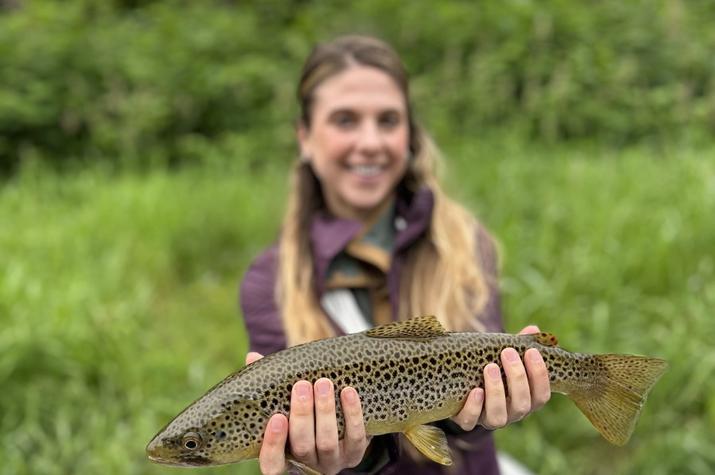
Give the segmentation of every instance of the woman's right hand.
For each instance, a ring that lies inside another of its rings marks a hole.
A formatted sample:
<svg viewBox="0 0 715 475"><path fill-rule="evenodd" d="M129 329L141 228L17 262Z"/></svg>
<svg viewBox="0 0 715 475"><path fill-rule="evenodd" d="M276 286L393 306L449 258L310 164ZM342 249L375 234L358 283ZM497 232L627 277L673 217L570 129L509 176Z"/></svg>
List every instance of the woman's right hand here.
<svg viewBox="0 0 715 475"><path fill-rule="evenodd" d="M325 378L321 378L312 385L307 381L298 381L293 385L289 418L277 413L271 417L268 423L259 455L259 463L262 474L283 474L287 468L286 454L287 442L290 442L290 452L294 459L321 473L332 474L359 464L363 457L370 440L366 434L360 400L356 390L350 387L344 388L340 394L340 400L345 420L345 429L344 438L339 441L333 383ZM258 353L252 352L246 355L246 365L263 357Z"/></svg>

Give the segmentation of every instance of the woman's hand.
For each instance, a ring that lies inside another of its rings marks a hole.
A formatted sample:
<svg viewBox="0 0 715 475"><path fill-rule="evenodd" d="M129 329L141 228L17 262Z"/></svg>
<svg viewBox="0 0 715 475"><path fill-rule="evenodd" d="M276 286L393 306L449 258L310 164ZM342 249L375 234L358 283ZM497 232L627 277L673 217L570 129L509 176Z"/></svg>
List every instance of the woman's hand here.
<svg viewBox="0 0 715 475"><path fill-rule="evenodd" d="M274 414L268 423L259 457L260 470L265 474L282 474L287 470L285 454L288 441L291 455L299 462L321 473L334 474L343 469L358 465L362 459L370 439L366 436L359 396L354 388L346 387L340 393L341 406L345 417L345 431L343 439L338 440L338 432L333 384L329 379L321 378L312 385L307 381L299 381L293 385L289 419L281 414ZM246 365L260 359L262 355L251 352L246 357Z"/></svg>
<svg viewBox="0 0 715 475"><path fill-rule="evenodd" d="M512 348L505 348L500 355L506 377L509 396L506 396L506 391L503 383L499 366L493 362L484 367L484 389L476 388L471 391L463 408L452 420L466 431L471 430L478 424L488 429L497 429L519 420L543 406L550 398L550 382L545 364L538 350L532 348L525 352L523 364L517 351ZM523 329L519 334L539 333L538 327L531 325Z"/></svg>

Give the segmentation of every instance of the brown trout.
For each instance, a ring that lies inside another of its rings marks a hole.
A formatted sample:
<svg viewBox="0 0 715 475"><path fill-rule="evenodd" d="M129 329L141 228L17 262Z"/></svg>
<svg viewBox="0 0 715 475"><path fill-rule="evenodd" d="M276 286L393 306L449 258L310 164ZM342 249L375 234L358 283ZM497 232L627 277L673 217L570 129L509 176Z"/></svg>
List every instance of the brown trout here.
<svg viewBox="0 0 715 475"><path fill-rule="evenodd" d="M483 385L483 367L492 362L501 366L500 353L504 348L513 347L522 355L531 347L539 350L547 366L552 392L567 394L607 441L621 446L629 440L647 394L666 368L665 360L650 357L608 354L600 355L573 353L558 348L555 337L547 333L524 335L445 331L436 318L429 316L377 327L364 332L311 342L268 355L226 378L178 415L150 441L146 449L149 458L154 462L184 466L202 466L234 463L258 456L267 422L274 413L289 414L292 385L299 380L315 381L325 376L334 382L339 436L344 432L344 421L339 402L339 393L346 385L355 388L361 399L367 435L403 433L418 450L433 461L446 465L452 463L446 436L439 428L425 424L453 416L461 410L471 389Z"/></svg>

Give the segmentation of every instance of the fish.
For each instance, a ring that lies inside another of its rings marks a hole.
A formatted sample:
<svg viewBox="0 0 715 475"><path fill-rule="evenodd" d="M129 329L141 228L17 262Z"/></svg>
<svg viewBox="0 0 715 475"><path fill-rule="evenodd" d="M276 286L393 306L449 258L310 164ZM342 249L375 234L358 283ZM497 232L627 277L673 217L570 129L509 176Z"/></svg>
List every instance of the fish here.
<svg viewBox="0 0 715 475"><path fill-rule="evenodd" d="M501 366L500 352L507 347L515 348L522 357L530 347L539 350L547 367L552 391L567 395L608 442L619 446L628 443L649 392L667 368L667 362L659 358L631 355L574 353L561 348L555 336L545 332L526 335L472 332L447 332L435 316L424 316L371 328L367 331L310 342L267 355L227 377L182 411L151 439L145 450L149 459L157 463L180 466L203 466L229 464L258 457L269 417L277 413L289 415L292 385L299 380L314 381L328 377L334 384L339 438L344 435L344 418L340 407L339 392L347 386L355 388L361 399L366 433L371 436L400 432L426 457L442 465L453 464L445 432L430 423L451 417L461 410L471 389L483 386L483 368L491 362ZM316 473L298 462L288 452L287 460L302 471Z"/></svg>

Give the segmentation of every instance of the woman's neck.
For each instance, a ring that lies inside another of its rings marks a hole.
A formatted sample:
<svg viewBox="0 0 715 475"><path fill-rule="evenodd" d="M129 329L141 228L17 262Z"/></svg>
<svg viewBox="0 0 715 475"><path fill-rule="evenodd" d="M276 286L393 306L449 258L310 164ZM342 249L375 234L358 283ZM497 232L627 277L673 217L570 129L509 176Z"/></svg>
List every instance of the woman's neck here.
<svg viewBox="0 0 715 475"><path fill-rule="evenodd" d="M391 208L394 204L396 192L387 196L385 200L376 206L372 208L362 210L350 207L332 206L328 203L328 209L330 213L339 218L355 220L368 225L375 222L387 209Z"/></svg>

